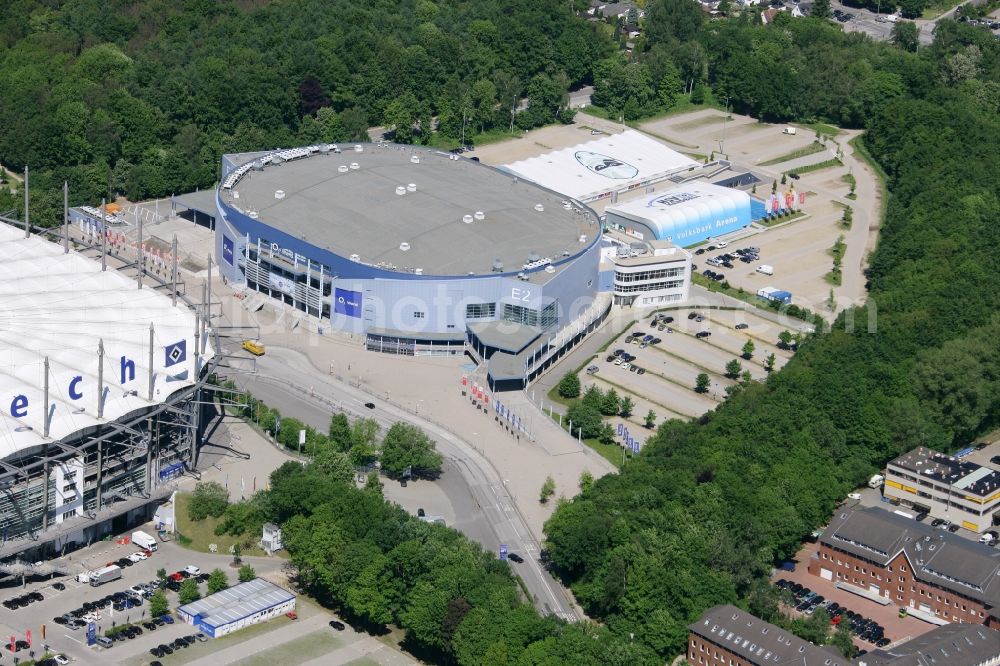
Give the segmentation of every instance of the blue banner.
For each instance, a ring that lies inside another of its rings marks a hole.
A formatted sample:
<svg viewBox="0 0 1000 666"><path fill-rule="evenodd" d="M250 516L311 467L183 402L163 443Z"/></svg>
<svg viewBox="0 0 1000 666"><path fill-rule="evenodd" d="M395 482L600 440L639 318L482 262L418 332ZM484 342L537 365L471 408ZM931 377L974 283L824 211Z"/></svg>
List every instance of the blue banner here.
<svg viewBox="0 0 1000 666"><path fill-rule="evenodd" d="M165 367L170 367L186 361L186 339L183 339L165 347Z"/></svg>
<svg viewBox="0 0 1000 666"><path fill-rule="evenodd" d="M334 309L336 313L359 319L362 315L362 293L360 292L336 288L334 298Z"/></svg>
<svg viewBox="0 0 1000 666"><path fill-rule="evenodd" d="M184 472L185 466L185 462L179 462L167 466L160 469L159 476L161 480L164 480L178 476Z"/></svg>
<svg viewBox="0 0 1000 666"><path fill-rule="evenodd" d="M618 436L622 436L624 429L624 424L618 422L617 427L617 434Z"/></svg>
<svg viewBox="0 0 1000 666"><path fill-rule="evenodd" d="M499 551L499 557L501 561L507 560L508 548L506 544L501 544Z"/></svg>
<svg viewBox="0 0 1000 666"><path fill-rule="evenodd" d="M234 245L233 241L223 234L222 243L222 256L224 261L231 266L233 265Z"/></svg>
<svg viewBox="0 0 1000 666"><path fill-rule="evenodd" d="M87 626L87 642L88 646L93 646L96 641L96 623L90 622Z"/></svg>

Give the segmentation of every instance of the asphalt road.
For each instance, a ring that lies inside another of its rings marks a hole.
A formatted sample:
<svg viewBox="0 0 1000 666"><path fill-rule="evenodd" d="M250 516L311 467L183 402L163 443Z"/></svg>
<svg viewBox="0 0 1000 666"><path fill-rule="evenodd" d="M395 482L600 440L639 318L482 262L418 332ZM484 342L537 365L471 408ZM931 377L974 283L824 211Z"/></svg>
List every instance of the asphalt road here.
<svg viewBox="0 0 1000 666"><path fill-rule="evenodd" d="M317 371L304 356L294 351L269 345L267 355L257 359L257 375L237 378L253 394L288 415L325 430L333 410L374 418L385 428L398 421L405 421L421 428L436 440L438 449L463 479L447 478L442 487L455 507L457 525L465 534L490 550L497 551L500 544L507 544L509 552L516 552L524 557L524 563L512 564L514 572L522 578L539 612L551 613L570 621L580 619L563 589L538 562L540 546L533 537L497 470L471 445L435 424L372 397L358 389L333 379ZM375 402L375 410L365 409L365 402Z"/></svg>

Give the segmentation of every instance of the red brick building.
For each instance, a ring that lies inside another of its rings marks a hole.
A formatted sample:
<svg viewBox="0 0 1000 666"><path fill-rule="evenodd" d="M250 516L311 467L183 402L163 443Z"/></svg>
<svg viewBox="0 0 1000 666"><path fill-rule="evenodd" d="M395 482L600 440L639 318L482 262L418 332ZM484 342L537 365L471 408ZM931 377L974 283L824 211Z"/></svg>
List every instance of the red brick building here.
<svg viewBox="0 0 1000 666"><path fill-rule="evenodd" d="M686 659L693 666L807 666L849 666L849 662L839 651L829 646L819 647L800 638L788 631L766 622L732 605L721 605L710 609L696 622L689 626L690 631Z"/></svg>
<svg viewBox="0 0 1000 666"><path fill-rule="evenodd" d="M840 588L870 597L878 596L917 615L932 616L940 621L960 623L990 624L993 609L1000 606L1000 550L979 544L950 533L876 507L838 512L820 539L820 548L808 565L808 572L835 583Z"/></svg>

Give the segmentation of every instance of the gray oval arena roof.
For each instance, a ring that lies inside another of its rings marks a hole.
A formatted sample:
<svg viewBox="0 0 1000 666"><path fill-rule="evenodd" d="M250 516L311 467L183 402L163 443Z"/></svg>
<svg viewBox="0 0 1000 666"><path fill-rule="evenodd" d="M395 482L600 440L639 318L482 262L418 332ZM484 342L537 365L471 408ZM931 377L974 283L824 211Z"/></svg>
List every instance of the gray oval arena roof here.
<svg viewBox="0 0 1000 666"><path fill-rule="evenodd" d="M434 150L412 146L364 144L362 152L355 152L353 145L342 147L343 152L322 152L249 171L232 188L239 196L223 188L222 199L241 210L255 212L259 221L347 258L356 253L365 264L391 265L400 270L420 269L427 275L491 274L496 258L503 262L503 272L519 272L532 254L556 262L591 245L599 233L599 222L591 209L574 204L570 211L564 208L565 197L488 166ZM412 185L417 189L398 195L397 188ZM474 219L477 210L485 214L485 220ZM464 223L464 216L473 216L472 223ZM541 213L534 208L538 203L545 208Z"/></svg>

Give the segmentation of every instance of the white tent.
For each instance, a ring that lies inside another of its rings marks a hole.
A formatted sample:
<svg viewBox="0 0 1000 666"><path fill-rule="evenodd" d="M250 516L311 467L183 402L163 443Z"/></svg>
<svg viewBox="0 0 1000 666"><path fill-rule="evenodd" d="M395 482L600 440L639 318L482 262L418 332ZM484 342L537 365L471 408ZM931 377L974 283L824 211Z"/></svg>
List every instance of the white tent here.
<svg viewBox="0 0 1000 666"><path fill-rule="evenodd" d="M109 423L131 412L163 402L175 391L193 385L198 375L194 356L195 314L179 300L175 308L170 297L149 287L138 289L135 280L111 268L102 272L100 263L75 252L64 254L61 246L37 237L24 238L24 231L0 223L0 388L0 460L27 448L63 438L82 429ZM105 389L103 418L98 419L98 345L104 340L103 378ZM150 324L153 328L153 400L149 401ZM46 410L44 358L49 359L49 403ZM203 362L214 355L210 345L201 357ZM46 412L49 420L49 438L44 437Z"/></svg>
<svg viewBox="0 0 1000 666"><path fill-rule="evenodd" d="M506 170L566 196L585 202L608 196L613 192L631 189L662 180L673 174L700 164L636 130L627 130L619 134L609 135L577 145L506 165Z"/></svg>

